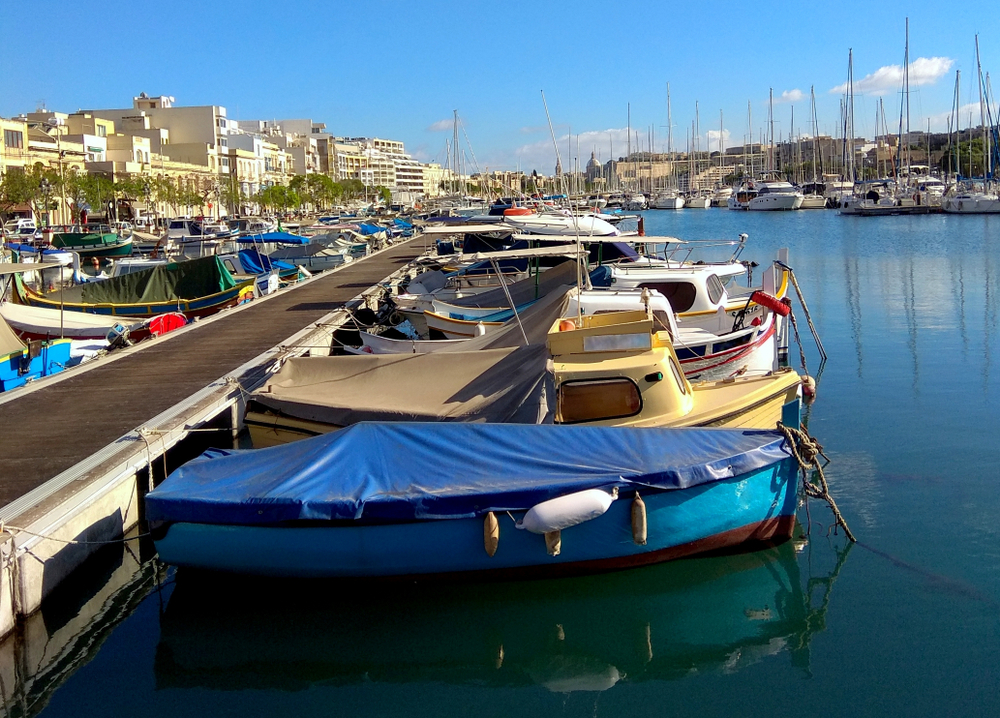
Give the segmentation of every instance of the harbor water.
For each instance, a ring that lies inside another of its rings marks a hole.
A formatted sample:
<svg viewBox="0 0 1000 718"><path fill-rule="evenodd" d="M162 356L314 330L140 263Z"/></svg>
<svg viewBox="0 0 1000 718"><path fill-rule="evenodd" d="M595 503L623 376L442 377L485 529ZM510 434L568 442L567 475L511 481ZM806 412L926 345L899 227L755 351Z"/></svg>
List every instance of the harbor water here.
<svg viewBox="0 0 1000 718"><path fill-rule="evenodd" d="M147 546L111 547L89 563L26 627L36 648L5 651L17 663L18 687L4 686L4 710L11 716L395 716L704 716L788 715L883 716L996 715L1000 710L1000 387L1000 216L843 217L832 211L751 213L714 209L645 212L645 232L688 239L730 239L750 235L742 258L764 265L784 246L830 358L822 367L809 334L803 335L808 371L818 378L818 399L808 410L808 426L832 460L827 472L836 500L860 543L853 545L831 530L829 510L815 501L801 511L797 539L764 551L692 559L619 573L547 581L359 586L203 576L155 566ZM798 369L799 353L793 345L789 361Z"/></svg>

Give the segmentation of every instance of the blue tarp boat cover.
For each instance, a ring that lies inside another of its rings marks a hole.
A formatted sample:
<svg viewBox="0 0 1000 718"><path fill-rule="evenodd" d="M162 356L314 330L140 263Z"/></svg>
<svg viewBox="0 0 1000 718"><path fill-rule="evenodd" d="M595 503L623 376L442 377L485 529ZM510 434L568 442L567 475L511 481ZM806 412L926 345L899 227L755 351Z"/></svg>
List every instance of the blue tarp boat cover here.
<svg viewBox="0 0 1000 718"><path fill-rule="evenodd" d="M386 228L372 223L359 223L359 233L366 236L377 234L377 233L386 231Z"/></svg>
<svg viewBox="0 0 1000 718"><path fill-rule="evenodd" d="M299 521L359 520L378 521L467 518L493 511L521 511L547 499L585 489L614 487L677 490L734 477L791 459L777 431L714 429L669 429L547 425L390 423L362 423L325 435L262 450L211 450L175 471L145 498L148 520L231 525L260 525Z"/></svg>
<svg viewBox="0 0 1000 718"><path fill-rule="evenodd" d="M308 244L310 240L306 237L285 232L268 232L268 233L248 235L239 237L238 242L244 244L249 244L267 242L272 242L288 244Z"/></svg>
<svg viewBox="0 0 1000 718"><path fill-rule="evenodd" d="M295 269L294 265L278 260L273 260L268 256L261 253L255 248L239 250L240 259L243 267L253 274L261 274L272 271L272 269L285 270Z"/></svg>

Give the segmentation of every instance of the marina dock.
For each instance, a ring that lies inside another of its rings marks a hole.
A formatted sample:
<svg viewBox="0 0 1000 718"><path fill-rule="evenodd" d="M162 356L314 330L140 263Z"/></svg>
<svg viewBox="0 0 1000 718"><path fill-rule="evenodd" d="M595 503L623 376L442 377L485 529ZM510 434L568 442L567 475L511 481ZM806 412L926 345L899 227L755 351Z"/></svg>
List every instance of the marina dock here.
<svg viewBox="0 0 1000 718"><path fill-rule="evenodd" d="M106 541L117 539L140 521L140 496L167 470L167 452L181 440L210 422L217 428L237 431L242 398L261 382L275 362L285 356L309 353L323 336L329 337L338 325L336 311L406 265L424 250L420 240L410 240L312 279L296 287L193 324L163 338L122 351L88 367L55 377L1 401L0 426L4 449L0 458L0 518L3 534L0 582L0 636L12 631L17 621L33 612L57 584Z"/></svg>

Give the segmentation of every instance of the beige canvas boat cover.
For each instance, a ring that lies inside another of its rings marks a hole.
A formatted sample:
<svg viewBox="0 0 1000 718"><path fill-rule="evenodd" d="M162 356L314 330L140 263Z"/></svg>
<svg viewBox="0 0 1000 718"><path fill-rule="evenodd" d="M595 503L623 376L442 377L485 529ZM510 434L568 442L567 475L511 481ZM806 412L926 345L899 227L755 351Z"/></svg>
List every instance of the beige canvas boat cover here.
<svg viewBox="0 0 1000 718"><path fill-rule="evenodd" d="M547 372L548 352L544 343L525 347L492 349L469 352L448 352L394 355L360 355L290 358L263 388L250 396L258 405L284 416L338 426L347 426L363 421L445 421L536 424L552 422L554 397L551 374Z"/></svg>
<svg viewBox="0 0 1000 718"><path fill-rule="evenodd" d="M0 315L0 357L4 357L13 352L18 352L23 350L26 346L2 317Z"/></svg>

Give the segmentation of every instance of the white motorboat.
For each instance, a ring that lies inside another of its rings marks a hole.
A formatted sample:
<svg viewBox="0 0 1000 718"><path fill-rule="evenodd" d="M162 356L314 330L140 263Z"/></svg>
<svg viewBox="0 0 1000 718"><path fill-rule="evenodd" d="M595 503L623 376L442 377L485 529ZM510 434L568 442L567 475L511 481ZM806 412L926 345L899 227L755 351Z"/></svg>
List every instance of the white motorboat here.
<svg viewBox="0 0 1000 718"><path fill-rule="evenodd" d="M647 199L643 193L635 193L629 197L624 206L627 211L639 211L647 209L648 205Z"/></svg>
<svg viewBox="0 0 1000 718"><path fill-rule="evenodd" d="M601 219L590 215L579 217L553 213L544 213L531 215L512 215L504 217L504 223L526 233L549 235L574 236L578 234L582 236L616 236L621 233L611 224Z"/></svg>
<svg viewBox="0 0 1000 718"><path fill-rule="evenodd" d="M711 205L711 196L703 194L699 194L697 195L692 195L686 198L684 206L687 208L698 209L708 209Z"/></svg>
<svg viewBox="0 0 1000 718"><path fill-rule="evenodd" d="M650 203L650 208L655 209L680 209L685 207L685 199L676 189L668 189L657 193Z"/></svg>
<svg viewBox="0 0 1000 718"><path fill-rule="evenodd" d="M803 201L803 194L796 189L791 183L783 180L764 180L752 184L757 193L749 199L747 209L751 211L772 211L795 210L801 208Z"/></svg>

